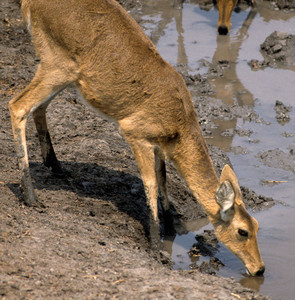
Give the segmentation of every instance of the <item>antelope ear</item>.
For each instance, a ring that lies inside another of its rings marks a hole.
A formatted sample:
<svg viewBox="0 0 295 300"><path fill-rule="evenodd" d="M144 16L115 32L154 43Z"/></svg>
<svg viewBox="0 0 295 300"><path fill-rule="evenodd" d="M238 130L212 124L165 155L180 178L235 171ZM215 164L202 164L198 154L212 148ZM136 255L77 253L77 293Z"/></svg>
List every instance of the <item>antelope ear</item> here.
<svg viewBox="0 0 295 300"><path fill-rule="evenodd" d="M226 180L221 183L216 192L216 201L217 203L220 207L220 213L222 220L226 222L227 221L232 217L234 212L233 208L235 201L235 193L231 183L227 180Z"/></svg>
<svg viewBox="0 0 295 300"><path fill-rule="evenodd" d="M238 180L234 172L230 166L229 165L225 165L222 171L220 178L220 184L226 180L230 182L232 186L235 196L235 200L236 204L240 205L243 204L242 198L242 194L240 188Z"/></svg>

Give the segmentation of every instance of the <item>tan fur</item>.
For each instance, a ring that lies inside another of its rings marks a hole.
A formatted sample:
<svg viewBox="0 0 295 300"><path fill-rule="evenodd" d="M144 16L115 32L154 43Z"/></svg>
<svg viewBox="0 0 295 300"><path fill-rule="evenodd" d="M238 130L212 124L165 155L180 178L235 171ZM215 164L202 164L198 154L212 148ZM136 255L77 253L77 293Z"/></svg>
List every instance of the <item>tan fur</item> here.
<svg viewBox="0 0 295 300"><path fill-rule="evenodd" d="M216 0L217 8L218 6L219 16L217 24L217 28L220 34L226 34L231 31L230 30L232 25L231 22L231 17L233 9L234 9L238 2L238 0ZM248 1L253 7L254 3L254 0L250 0Z"/></svg>
<svg viewBox="0 0 295 300"><path fill-rule="evenodd" d="M235 202L231 218L229 222L223 222L212 220L210 221L214 224L216 235L219 240L225 244L227 248L237 255L244 263L246 267L251 274L255 274L255 271L258 266L262 267L263 265L256 238L259 226L257 221L249 215L242 200L242 196L237 177L229 166L225 166L220 177L220 183L221 183L227 180L231 182L235 195ZM238 231L240 229L249 232L249 237L246 238L239 236Z"/></svg>
<svg viewBox="0 0 295 300"><path fill-rule="evenodd" d="M55 95L71 83L74 83L86 102L96 110L114 120L118 125L132 149L141 173L150 209L150 233L152 246L158 246L160 239L157 200L159 186L163 199L164 214L168 213L169 206L165 182L165 159L170 159L183 177L197 199L201 202L216 229L217 237L244 262L251 274L255 274L263 265L259 252L256 239L257 229L257 222L249 216L242 202L237 180L232 171L227 165L220 180L231 182L226 185L229 189L234 188L236 201L230 211L223 211L223 216L230 217L230 221L224 222L221 216L222 202L216 203L216 189L222 195L222 184L217 177L198 123L191 97L181 76L166 62L162 59L151 42L140 27L128 14L124 9L113 0L22 0L22 8L25 21L31 31L35 47L41 61L34 78L22 93L16 96L9 104L12 124L21 173L25 204L32 205L38 203L30 178L25 133L26 121L29 114L33 114L40 141L44 163L55 172L62 172L52 146L46 122L45 113L46 107ZM237 239L237 231L240 223L252 232L248 242Z"/></svg>

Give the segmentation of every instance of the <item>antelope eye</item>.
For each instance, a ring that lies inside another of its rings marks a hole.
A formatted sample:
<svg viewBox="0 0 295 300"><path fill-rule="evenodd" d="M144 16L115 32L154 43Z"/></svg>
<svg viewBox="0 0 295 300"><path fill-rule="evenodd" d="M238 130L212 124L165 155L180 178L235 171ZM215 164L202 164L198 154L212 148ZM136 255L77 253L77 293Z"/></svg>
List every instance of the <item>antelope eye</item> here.
<svg viewBox="0 0 295 300"><path fill-rule="evenodd" d="M248 237L248 231L241 229L238 230L239 235L244 237Z"/></svg>

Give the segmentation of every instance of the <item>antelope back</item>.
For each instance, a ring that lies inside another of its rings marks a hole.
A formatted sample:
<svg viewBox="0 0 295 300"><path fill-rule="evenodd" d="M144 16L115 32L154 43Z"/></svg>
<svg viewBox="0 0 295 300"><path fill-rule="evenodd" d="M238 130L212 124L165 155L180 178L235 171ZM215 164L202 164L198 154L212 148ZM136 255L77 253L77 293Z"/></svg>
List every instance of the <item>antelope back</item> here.
<svg viewBox="0 0 295 300"><path fill-rule="evenodd" d="M142 29L116 1L102 0L85 0L81 1L73 0L36 0L32 1L22 0L22 7L25 21L32 34L35 47L44 69L57 69L70 77L71 81L75 83L86 102L102 113L119 122L126 135L132 130L145 137L158 135L159 119L163 120L161 126L173 135L175 130L175 119L183 110L184 105L192 109L190 96L182 78L174 69L161 58L152 42L147 38ZM132 119L126 125L128 117Z"/></svg>

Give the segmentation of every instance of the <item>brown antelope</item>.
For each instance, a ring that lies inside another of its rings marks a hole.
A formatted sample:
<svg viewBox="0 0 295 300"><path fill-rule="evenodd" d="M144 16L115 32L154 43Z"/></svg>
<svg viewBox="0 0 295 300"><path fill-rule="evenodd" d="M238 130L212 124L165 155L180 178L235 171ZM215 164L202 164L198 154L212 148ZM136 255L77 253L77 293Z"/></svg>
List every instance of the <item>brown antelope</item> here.
<svg viewBox="0 0 295 300"><path fill-rule="evenodd" d="M150 237L152 246L157 247L160 241L157 199L159 186L162 195L164 212L168 213L169 206L165 182L165 159L170 159L186 181L197 200L201 202L215 228L217 237L235 254L242 260L251 275L261 275L264 271L264 265L260 255L257 240L258 222L249 215L243 203L237 178L229 166L225 166L219 181L214 169L198 121L191 97L181 76L160 56L151 42L140 27L119 4L113 0L22 0L22 9L25 22L33 37L33 42L41 61L35 76L29 85L9 103L13 131L19 163L24 200L27 205L36 205L38 201L35 195L29 171L25 131L27 117L32 112L40 142L42 155L45 165L51 168L53 172L61 172L61 168L53 149L48 131L45 114L46 108L54 96L73 82L84 99L92 108L115 121L131 147L137 162L144 185L150 211Z"/></svg>
<svg viewBox="0 0 295 300"><path fill-rule="evenodd" d="M216 3L218 8L219 14L218 22L217 23L217 27L219 34L224 35L225 35L230 31L231 27L231 15L233 10L236 6L239 1L240 0L214 0ZM254 4L254 0L246 0L247 4L253 6Z"/></svg>

